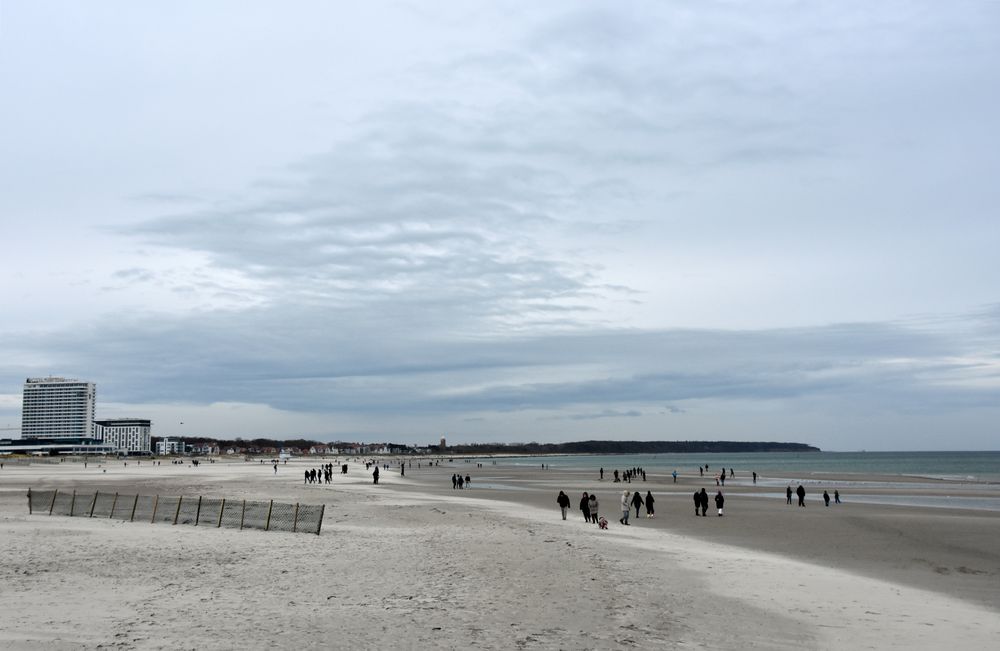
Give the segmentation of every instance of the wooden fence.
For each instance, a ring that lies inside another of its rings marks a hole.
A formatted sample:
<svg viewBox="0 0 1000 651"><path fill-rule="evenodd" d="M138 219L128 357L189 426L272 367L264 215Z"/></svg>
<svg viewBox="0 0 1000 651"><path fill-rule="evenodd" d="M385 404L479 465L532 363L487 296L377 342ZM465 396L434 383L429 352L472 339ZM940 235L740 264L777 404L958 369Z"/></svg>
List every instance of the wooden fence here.
<svg viewBox="0 0 1000 651"><path fill-rule="evenodd" d="M135 522L163 523L188 525L320 534L325 506L281 503L270 501L231 500L198 496L170 496L68 491L64 490L28 490L29 513L78 517L96 517Z"/></svg>

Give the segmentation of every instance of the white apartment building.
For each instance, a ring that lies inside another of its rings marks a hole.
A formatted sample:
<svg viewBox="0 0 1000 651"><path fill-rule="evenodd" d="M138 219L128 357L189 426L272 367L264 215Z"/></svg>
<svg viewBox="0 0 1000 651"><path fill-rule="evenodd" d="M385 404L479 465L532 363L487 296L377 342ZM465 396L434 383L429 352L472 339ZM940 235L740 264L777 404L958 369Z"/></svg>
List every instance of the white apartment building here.
<svg viewBox="0 0 1000 651"><path fill-rule="evenodd" d="M174 437L165 437L157 442L157 446L156 453L159 455L165 455L184 454L186 451L185 445L182 439Z"/></svg>
<svg viewBox="0 0 1000 651"><path fill-rule="evenodd" d="M23 395L21 436L25 439L71 439L92 438L96 395L96 385L90 382L56 377L27 378L24 386Z"/></svg>
<svg viewBox="0 0 1000 651"><path fill-rule="evenodd" d="M104 445L113 446L119 453L132 454L151 454L151 421L144 419L108 419L95 421L94 426L95 439L102 441Z"/></svg>

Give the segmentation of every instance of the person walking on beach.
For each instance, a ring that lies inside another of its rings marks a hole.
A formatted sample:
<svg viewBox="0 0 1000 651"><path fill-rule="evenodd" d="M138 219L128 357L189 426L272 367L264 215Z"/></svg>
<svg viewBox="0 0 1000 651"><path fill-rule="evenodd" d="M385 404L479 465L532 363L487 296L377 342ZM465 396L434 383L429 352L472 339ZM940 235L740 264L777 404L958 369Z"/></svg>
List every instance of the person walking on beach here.
<svg viewBox="0 0 1000 651"><path fill-rule="evenodd" d="M379 475L379 469L377 465L374 469L373 476L374 484L378 485Z"/></svg>
<svg viewBox="0 0 1000 651"><path fill-rule="evenodd" d="M651 493L651 491L647 491L647 494L645 498L645 504L647 513L646 516L648 518L654 518L654 499Z"/></svg>
<svg viewBox="0 0 1000 651"><path fill-rule="evenodd" d="M600 469L600 480L603 480L604 472L604 470L602 466Z"/></svg>
<svg viewBox="0 0 1000 651"><path fill-rule="evenodd" d="M841 504L841 502L839 494L839 490L835 489L834 496L835 505L836 504Z"/></svg>
<svg viewBox="0 0 1000 651"><path fill-rule="evenodd" d="M677 471L675 470L673 470L672 475L673 479L673 483L677 483Z"/></svg>
<svg viewBox="0 0 1000 651"><path fill-rule="evenodd" d="M720 489L717 493L714 499L715 501L719 517L723 516L723 508L725 499Z"/></svg>
<svg viewBox="0 0 1000 651"><path fill-rule="evenodd" d="M557 503L561 509L562 519L565 520L567 519L567 511L570 505L569 499L562 490L560 491L557 499Z"/></svg>
<svg viewBox="0 0 1000 651"><path fill-rule="evenodd" d="M792 496L793 492L790 485L788 485L786 489L786 504L791 506L792 502Z"/></svg>
<svg viewBox="0 0 1000 651"><path fill-rule="evenodd" d="M635 518L639 519L639 509L643 506L644 502L638 490L633 495L631 499L631 505L635 508L636 514Z"/></svg>
<svg viewBox="0 0 1000 651"><path fill-rule="evenodd" d="M589 497L587 492L583 492L579 507L583 513L585 520L588 524L591 520L591 515L589 505Z"/></svg>
<svg viewBox="0 0 1000 651"><path fill-rule="evenodd" d="M803 507L805 506L805 497L806 493L804 488L801 484L796 488L796 493L798 497L798 506Z"/></svg>
<svg viewBox="0 0 1000 651"><path fill-rule="evenodd" d="M471 478L467 473L465 477L465 482L466 488L471 489Z"/></svg>
<svg viewBox="0 0 1000 651"><path fill-rule="evenodd" d="M589 512L591 517L591 521L595 524L598 524L598 510L599 504L595 494L590 494L588 502L589 502Z"/></svg>
<svg viewBox="0 0 1000 651"><path fill-rule="evenodd" d="M459 473L457 477L458 484L458 488L460 489L464 489L464 480L463 476Z"/></svg>
<svg viewBox="0 0 1000 651"><path fill-rule="evenodd" d="M757 474L755 471L752 473L753 479L753 484L756 485L757 481Z"/></svg>
<svg viewBox="0 0 1000 651"><path fill-rule="evenodd" d="M697 489L693 494L694 507L696 516L698 516L701 502L700 497L700 493Z"/></svg>
<svg viewBox="0 0 1000 651"><path fill-rule="evenodd" d="M456 489L457 487L457 477L454 473L452 476L453 489Z"/></svg>
<svg viewBox="0 0 1000 651"><path fill-rule="evenodd" d="M830 496L826 490L824 490L823 495L824 502L826 507L829 507L830 503Z"/></svg>
<svg viewBox="0 0 1000 651"><path fill-rule="evenodd" d="M624 525L629 525L628 521L630 514L630 493L627 489L623 491L621 499L621 506L622 516L619 522Z"/></svg>
<svg viewBox="0 0 1000 651"><path fill-rule="evenodd" d="M706 490L702 488L699 495L700 499L701 513L702 517L707 517L707 511L709 504L709 497Z"/></svg>

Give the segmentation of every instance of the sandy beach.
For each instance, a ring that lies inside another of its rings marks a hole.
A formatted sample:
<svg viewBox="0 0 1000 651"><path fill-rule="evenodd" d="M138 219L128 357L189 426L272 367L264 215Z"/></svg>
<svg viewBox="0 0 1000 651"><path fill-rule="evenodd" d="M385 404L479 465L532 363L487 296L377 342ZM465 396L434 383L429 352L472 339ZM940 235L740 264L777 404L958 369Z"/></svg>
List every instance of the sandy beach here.
<svg viewBox="0 0 1000 651"><path fill-rule="evenodd" d="M581 472L446 461L435 467L384 470L376 487L361 464L351 463L348 475L334 474L332 484L303 485L302 471L323 461L310 459L278 466L233 460L193 466L129 462L6 465L0 472L0 532L4 578L0 604L4 617L0 646L15 649L82 649L377 648L600 649L615 648L990 648L1000 636L1000 512L851 503L846 489L843 504L826 508L818 497L824 488L849 482L834 476L810 485L806 509L765 496L742 475L726 487L726 516L695 517L690 493L703 485L714 496L715 483L686 469L675 484L668 475L622 485ZM327 505L321 536L27 514L28 487L273 500ZM618 524L621 489L651 490L656 498L656 519L637 518L629 528ZM586 524L577 506L582 491L597 492L609 530ZM916 481L895 484L894 492L934 493L935 487ZM453 490L450 475L459 470L472 476L472 489ZM564 522L555 501L559 489L567 492L573 506ZM984 484L959 489L996 498L998 487ZM955 492L956 485L940 483L941 494Z"/></svg>

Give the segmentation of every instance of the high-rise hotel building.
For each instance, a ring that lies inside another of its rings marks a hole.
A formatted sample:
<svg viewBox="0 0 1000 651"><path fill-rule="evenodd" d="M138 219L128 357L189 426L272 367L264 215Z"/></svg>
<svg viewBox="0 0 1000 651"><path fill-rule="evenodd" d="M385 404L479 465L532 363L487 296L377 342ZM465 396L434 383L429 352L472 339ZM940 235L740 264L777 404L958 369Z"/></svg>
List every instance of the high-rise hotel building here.
<svg viewBox="0 0 1000 651"><path fill-rule="evenodd" d="M131 419L123 418L119 419L95 420L95 438L105 445L113 446L117 452L129 454L151 454L151 421L147 419Z"/></svg>
<svg viewBox="0 0 1000 651"><path fill-rule="evenodd" d="M93 437L96 388L94 383L71 379L48 377L44 378L28 378L24 384L21 436L26 439L81 439Z"/></svg>

